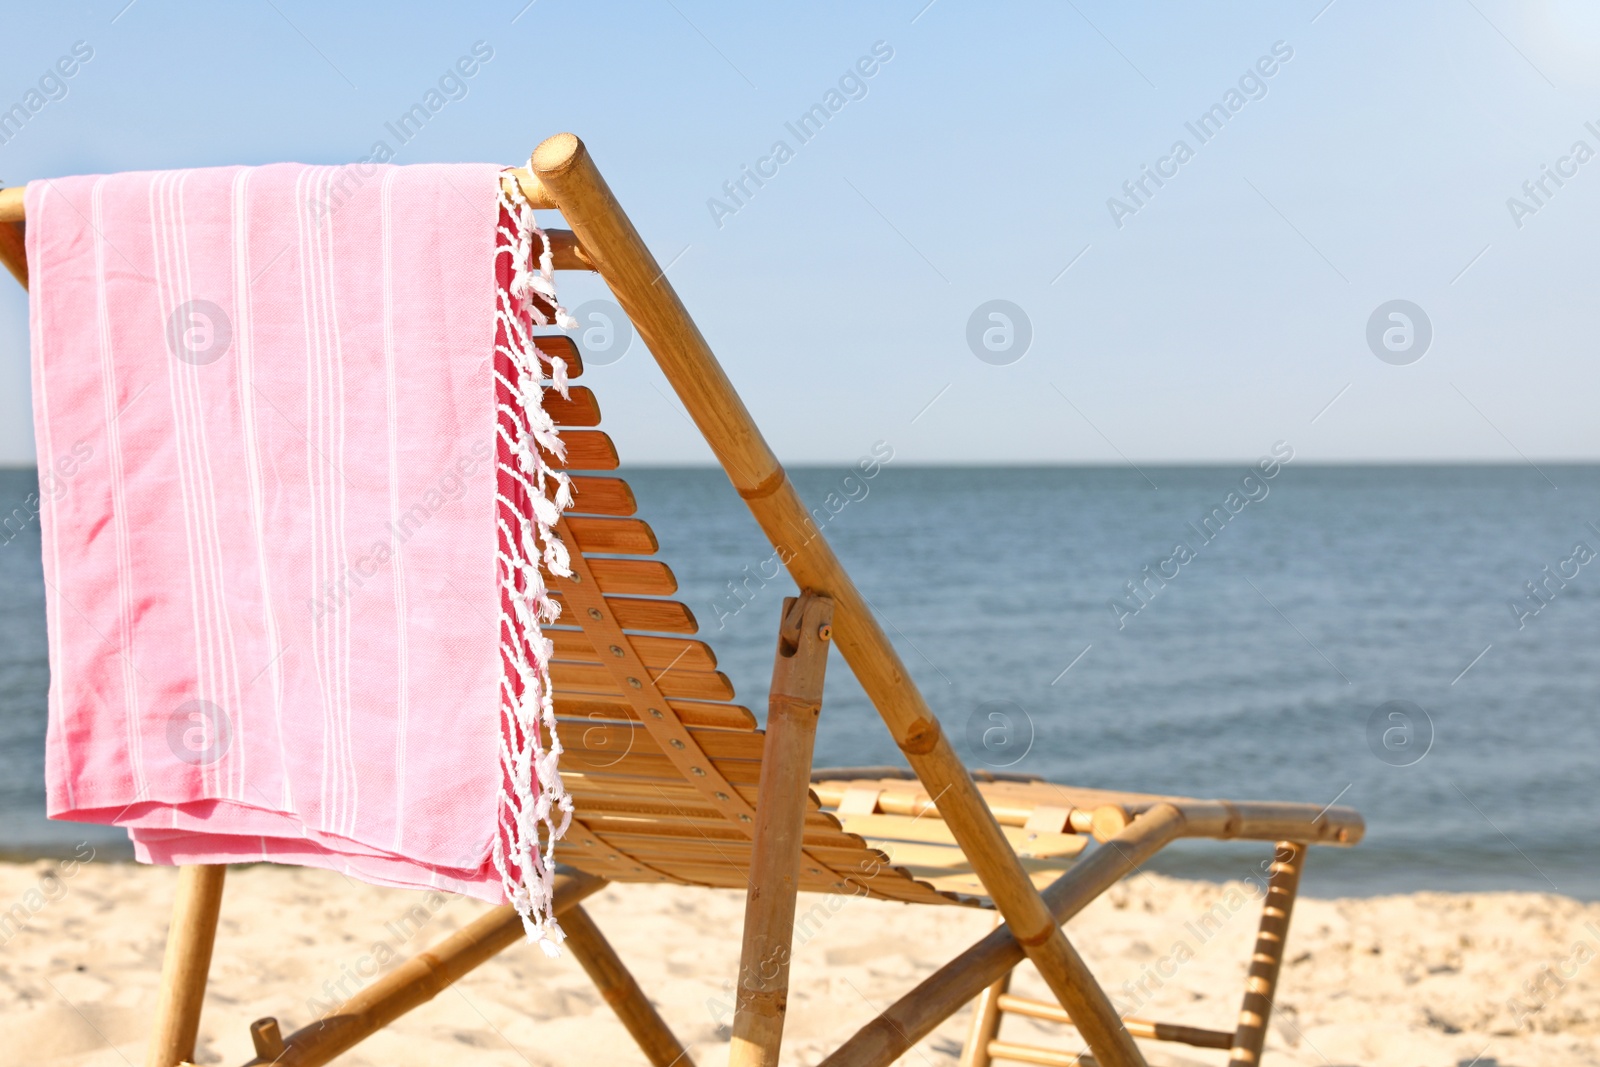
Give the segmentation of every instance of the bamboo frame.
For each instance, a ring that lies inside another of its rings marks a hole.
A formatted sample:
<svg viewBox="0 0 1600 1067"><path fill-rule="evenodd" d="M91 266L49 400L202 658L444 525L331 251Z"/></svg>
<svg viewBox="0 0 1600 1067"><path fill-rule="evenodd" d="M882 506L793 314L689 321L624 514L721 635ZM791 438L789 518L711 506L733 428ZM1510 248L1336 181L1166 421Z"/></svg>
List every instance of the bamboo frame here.
<svg viewBox="0 0 1600 1067"><path fill-rule="evenodd" d="M24 288L28 288L29 280L22 227L18 223L0 222L0 261Z"/></svg>
<svg viewBox="0 0 1600 1067"><path fill-rule="evenodd" d="M425 1003L466 974L524 937L523 921L511 905L502 905L488 912L427 951L401 963L344 1002L329 1015L278 1041L277 1051L257 1037L257 1056L246 1067L319 1067L419 1005ZM603 879L571 870L557 874L554 890L554 911L561 916L607 884ZM268 1017L252 1025L253 1036L277 1031L277 1021Z"/></svg>
<svg viewBox="0 0 1600 1067"><path fill-rule="evenodd" d="M29 280L24 243L25 205L25 186L0 188L0 261L24 288L28 288ZM595 266L570 230L546 230L555 269L595 270ZM513 172L518 186L533 207L548 209L554 205L538 180L524 168Z"/></svg>
<svg viewBox="0 0 1600 1067"><path fill-rule="evenodd" d="M888 1067L942 1023L1019 964L1027 956L1008 926L1002 926L963 952L911 990L820 1062L819 1067ZM1118 836L1082 860L1043 892L1054 922L1065 922L1170 842L1185 835L1186 823L1181 811L1171 805L1160 805L1136 817Z"/></svg>
<svg viewBox="0 0 1600 1067"><path fill-rule="evenodd" d="M1291 917L1306 852L1304 843L1279 841L1276 845L1255 946L1250 961L1243 1001L1234 1032L1130 1018L1122 1020L1135 1037L1230 1050L1229 1067L1256 1067L1260 1062ZM1077 1059L1051 1049L998 1040L998 1032L1003 1013L1011 1013L1071 1026L1069 1016L1054 1004L1009 994L1006 987L1011 971L979 996L967 1046L963 1050L961 1067L989 1067L991 1059L998 1058L1044 1065L1076 1063Z"/></svg>
<svg viewBox="0 0 1600 1067"><path fill-rule="evenodd" d="M1278 843L1270 874L1267 894L1246 981L1246 990L1232 1044L1229 1067L1254 1067L1260 1062L1293 909L1306 854L1306 844L1291 841Z"/></svg>
<svg viewBox="0 0 1600 1067"><path fill-rule="evenodd" d="M1125 1016L1124 1022L1135 1037L1182 1043L1202 1048L1231 1049L1234 1037L1233 1033L1177 1024L1164 1023ZM998 1006L1001 1012L1015 1014L1070 1026L1070 1020L1058 1006L1042 1001L1007 994L999 998Z"/></svg>
<svg viewBox="0 0 1600 1067"><path fill-rule="evenodd" d="M653 1067L694 1066L684 1046L673 1034L595 923L581 906L574 906L561 916L565 941L606 1002L610 1005Z"/></svg>
<svg viewBox="0 0 1600 1067"><path fill-rule="evenodd" d="M573 230L548 230L556 268L599 271L805 595L800 617L822 605L837 618L840 649L922 784L923 795L881 794L884 812L938 812L1006 922L913 990L823 1061L824 1067L885 1067L974 997L982 997L964 1067L986 1067L993 1056L1064 1065L1080 1058L999 1041L997 1026L1005 1009L1073 1022L1105 1067L1137 1067L1145 1061L1105 995L1059 928L1066 920L1177 837L1262 838L1281 842L1233 1044L1231 1067L1258 1064L1306 844L1352 844L1362 836L1361 819L1347 808L1312 812L1309 805L1223 802L1063 788L1062 830L1092 834L1106 843L1041 893L1034 888L999 825L1026 825L1034 809L1011 811L999 796L992 813L873 614L822 536L688 313L577 138L565 133L544 142L514 178L534 208L560 210ZM739 832L754 835L733 1067L772 1067L780 1047L794 900L805 819L805 797L826 647L817 656L795 655L787 676L780 644L758 791L759 808L728 799L723 816L751 815ZM272 1017L251 1025L258 1066L316 1067L423 1002L521 937L521 921L508 905L495 910L362 990L328 1018L285 1038ZM167 1067L192 1057L225 868L189 867L181 870L150 1066ZM688 1057L578 902L605 884L600 876L568 871L558 878L556 909L564 915L573 951L655 1067L668 1067ZM0 259L27 288L23 189L0 189ZM1025 958L1032 958L1061 1007L1010 996L1009 972ZM647 680L650 675L629 641L622 641L626 663L601 662ZM1138 1037L1161 1037L1186 1029L1129 1019ZM768 981L759 963L781 958L781 973ZM1193 1030L1211 1044L1221 1032Z"/></svg>
<svg viewBox="0 0 1600 1067"><path fill-rule="evenodd" d="M1036 1064L1042 1067L1093 1067L1093 1062L1088 1056L1083 1055L995 1040L990 1042L987 1051L992 1057Z"/></svg>
<svg viewBox="0 0 1600 1067"><path fill-rule="evenodd" d="M769 696L769 711L760 778L730 1057L730 1067L776 1067L785 1019L796 897L801 877L803 835L814 746L831 635L832 601L806 593L800 598L785 598Z"/></svg>
<svg viewBox="0 0 1600 1067"><path fill-rule="evenodd" d="M537 209L553 209L556 205L539 180L524 167L511 171L518 185L531 206ZM0 223L18 223L25 220L25 186L0 188Z"/></svg>
<svg viewBox="0 0 1600 1067"><path fill-rule="evenodd" d="M529 164L587 252L800 588L833 598L837 623L835 641L897 743L924 784L999 911L1014 929L1052 992L1073 1017L1104 1067L1143 1067L1144 1061L1107 997L1057 925L882 628L822 535L697 327L577 137L559 133L536 148Z"/></svg>
<svg viewBox="0 0 1600 1067"><path fill-rule="evenodd" d="M963 1048L958 1067L990 1067L992 1060L990 1051L991 1043L997 1040L1002 1018L1001 1003L1008 994L1013 971L1008 971L976 997L968 1039Z"/></svg>
<svg viewBox="0 0 1600 1067"><path fill-rule="evenodd" d="M220 910L226 867L222 865L198 865L181 867L165 952L155 1023L146 1056L147 1067L170 1067L193 1059L198 1029Z"/></svg>

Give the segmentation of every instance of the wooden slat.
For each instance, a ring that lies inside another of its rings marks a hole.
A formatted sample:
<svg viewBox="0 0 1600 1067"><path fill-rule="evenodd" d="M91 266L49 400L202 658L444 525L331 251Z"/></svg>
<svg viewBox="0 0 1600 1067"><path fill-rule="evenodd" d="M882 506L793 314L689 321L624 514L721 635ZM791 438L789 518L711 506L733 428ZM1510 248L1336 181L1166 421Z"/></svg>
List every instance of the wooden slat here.
<svg viewBox="0 0 1600 1067"><path fill-rule="evenodd" d="M727 730L752 731L758 726L755 718L748 708L736 705L687 700L668 700L668 706L686 726ZM637 720L637 710L624 701L601 694L584 694L556 693L554 699L558 717L591 720L598 718L620 720Z"/></svg>
<svg viewBox="0 0 1600 1067"><path fill-rule="evenodd" d="M868 815L839 815L842 824L852 832L870 838L947 845L955 845L955 840L948 827L936 814L913 817L880 814ZM1002 826L1002 831L1020 856L1077 855L1086 846L1087 838L1078 835L1061 833L1034 833L1018 827Z"/></svg>
<svg viewBox="0 0 1600 1067"><path fill-rule="evenodd" d="M989 897L987 890L975 874L950 874L946 875L926 875L918 876L920 881L924 882L941 892L960 895L964 897L980 899ZM1044 890L1062 875L1059 870L1039 872L1029 875L1030 882L1036 889Z"/></svg>
<svg viewBox="0 0 1600 1067"><path fill-rule="evenodd" d="M735 694L732 684L725 675L717 671L691 671L674 668L650 671L651 677L662 694L667 697L721 701L732 700ZM553 686L557 692L623 695L622 685L605 665L555 660L550 665Z"/></svg>
<svg viewBox="0 0 1600 1067"><path fill-rule="evenodd" d="M563 270L582 270L593 271L597 269L595 264L572 231L559 229L551 229L545 231L551 249L554 269Z"/></svg>
<svg viewBox="0 0 1600 1067"><path fill-rule="evenodd" d="M558 334L533 336L533 343L542 353L560 358L565 362L569 381L580 377L584 371L580 351L575 341L569 336Z"/></svg>
<svg viewBox="0 0 1600 1067"><path fill-rule="evenodd" d="M751 846L749 840L725 819L697 820L651 819L590 813L583 820L597 833L617 846L639 855L678 848L681 842L714 844L719 847L730 845L744 849L746 856ZM854 853L869 851L869 846L859 838L823 827L805 829L803 840L807 848L828 849Z"/></svg>
<svg viewBox="0 0 1600 1067"><path fill-rule="evenodd" d="M595 557L588 560L591 571L602 593L620 595L668 596L677 591L676 577L668 566L659 560L618 557ZM576 620L567 620L575 625Z"/></svg>
<svg viewBox="0 0 1600 1067"><path fill-rule="evenodd" d="M676 863L663 869L670 875L687 883L717 888L748 889L748 877L746 872L730 865L710 863ZM836 879L826 876L815 876L807 874L802 876L799 887L802 891L825 893L851 892L847 881L845 891L835 888ZM855 895L859 895L860 890L854 890Z"/></svg>
<svg viewBox="0 0 1600 1067"><path fill-rule="evenodd" d="M958 847L912 842L869 839L868 843L887 854L894 865L912 869L919 873L967 873L972 868ZM1087 846L1088 838L1078 837L1076 852L1047 858L1024 857L1023 864L1028 871L1053 871L1058 873L1070 867L1073 857Z"/></svg>
<svg viewBox="0 0 1600 1067"><path fill-rule="evenodd" d="M632 863L624 858L614 864L595 858L593 850L575 851L565 851L557 847L557 862L567 867L611 881L650 884L687 884L679 877L655 870L641 863Z"/></svg>
<svg viewBox="0 0 1600 1067"><path fill-rule="evenodd" d="M622 478L590 476L573 476L572 480L573 501L569 512L576 514L584 513L623 517L632 516L636 511L636 501L630 486Z"/></svg>
<svg viewBox="0 0 1600 1067"><path fill-rule="evenodd" d="M620 465L614 444L605 432L597 430L578 429L568 431L560 435L566 447L567 457L565 463L541 449L545 461L552 466L574 471L595 470L614 470Z"/></svg>
<svg viewBox="0 0 1600 1067"><path fill-rule="evenodd" d="M595 875L614 882L636 884L668 884L701 887L704 883L654 871L648 868L628 869L613 872L590 866L585 862L581 862L572 856L565 856L560 862L582 873Z"/></svg>
<svg viewBox="0 0 1600 1067"><path fill-rule="evenodd" d="M879 807L886 812L898 815L918 816L938 814L937 806L917 781L910 781L848 778L839 779L813 780L812 787L827 807L836 807L850 788L870 788L884 791L884 795L879 797ZM1000 795L989 792L990 786L986 784L980 787L988 807L1002 825L1023 826L1039 804L1063 802L1063 796L1040 792L1035 795Z"/></svg>
<svg viewBox="0 0 1600 1067"><path fill-rule="evenodd" d="M648 524L636 518L614 518L574 515L567 518L567 526L576 542L576 547L586 555L597 553L648 555L655 553L659 547L655 536Z"/></svg>
<svg viewBox="0 0 1600 1067"><path fill-rule="evenodd" d="M760 762L763 754L764 735L760 733L723 730L696 730L689 731L690 736L713 761L734 760ZM610 736L603 738L607 745L643 755L660 754L660 749L650 732L644 726L629 722L609 722L602 725ZM576 735L563 724L557 724L563 731L563 744L569 751L584 747L586 743L581 733Z"/></svg>
<svg viewBox="0 0 1600 1067"><path fill-rule="evenodd" d="M679 670L714 671L718 662L711 647L700 641L642 635L631 639L631 643L647 667ZM608 650L597 651L586 634L581 631L547 627L542 632L553 641L555 658L575 662L602 663L613 656Z"/></svg>
<svg viewBox="0 0 1600 1067"><path fill-rule="evenodd" d="M647 819L672 819L717 821L727 817L715 807L671 800L663 798L656 801L635 797L618 797L585 793L578 802L578 812L584 818L603 815ZM805 826L841 832L841 824L829 813L813 810L806 813L804 822Z"/></svg>
<svg viewBox="0 0 1600 1067"><path fill-rule="evenodd" d="M752 851L750 842L692 835L645 835L610 833L602 836L616 847L652 866L662 863L700 859L708 862L732 864L741 868L747 868ZM863 846L812 844L807 836L805 852L841 874L852 874L857 871L874 872L890 864L889 857Z"/></svg>
<svg viewBox="0 0 1600 1067"><path fill-rule="evenodd" d="M665 756L631 752L615 762L605 764L605 773L622 777L669 782L683 781L682 777L675 766ZM760 762L753 760L711 760L717 769L735 786L753 786L759 783ZM592 749L587 757L591 764L588 773L599 773L595 765L605 760L610 755L602 749ZM571 753L573 741L564 736L563 743Z"/></svg>
<svg viewBox="0 0 1600 1067"><path fill-rule="evenodd" d="M563 780L568 792L580 797L595 795L614 798L640 798L684 803L689 805L705 803L701 792L680 778L664 780L619 778L613 775L579 771L569 775L567 767L562 766ZM753 786L734 783L734 788L738 795L748 803L754 803L759 791Z"/></svg>
<svg viewBox="0 0 1600 1067"><path fill-rule="evenodd" d="M646 865L614 850L603 847L587 847L569 837L557 843L555 854L557 862L573 866L609 879L631 872L636 874L646 872Z"/></svg>
<svg viewBox="0 0 1600 1067"><path fill-rule="evenodd" d="M585 797L582 808L591 818L613 818L651 825L658 824L719 826L727 823L726 813L712 807L692 807L664 802L654 805L636 799L610 800ZM806 812L803 824L807 832L832 835L836 838L844 834L836 820L821 811Z"/></svg>
<svg viewBox="0 0 1600 1067"><path fill-rule="evenodd" d="M959 902L887 868L884 873L864 883L802 873L799 887L802 891L836 895L860 896L864 885L870 895L884 899L950 906ZM724 888L746 889L748 885L746 873L740 869L723 864L672 863L658 869L687 883ZM800 922L805 922L806 909L802 903Z"/></svg>
<svg viewBox="0 0 1600 1067"><path fill-rule="evenodd" d="M662 633L693 634L697 632L697 623L691 611L679 601L606 596L613 614L622 627L628 630L651 631ZM552 593L557 600L562 599L560 593ZM596 573L596 582L602 581Z"/></svg>
<svg viewBox="0 0 1600 1067"><path fill-rule="evenodd" d="M592 390L582 386L570 386L566 399L552 389L545 392L542 398L542 405L556 427L592 427L600 424L600 409Z"/></svg>

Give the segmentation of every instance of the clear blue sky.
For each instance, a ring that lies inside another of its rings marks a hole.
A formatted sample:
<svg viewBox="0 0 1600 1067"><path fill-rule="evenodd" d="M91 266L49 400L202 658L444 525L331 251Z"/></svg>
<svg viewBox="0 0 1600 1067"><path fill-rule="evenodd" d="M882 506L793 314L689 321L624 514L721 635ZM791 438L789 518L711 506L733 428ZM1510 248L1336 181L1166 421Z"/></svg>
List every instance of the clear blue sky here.
<svg viewBox="0 0 1600 1067"><path fill-rule="evenodd" d="M597 6L561 1L372 5L365 13L297 0L230 3L96 2L15 7L0 45L0 108L19 101L80 40L94 55L0 149L3 183L74 173L280 161L339 162L360 159L456 62L482 41L494 54L396 155L396 162L522 160L543 136L570 129L584 138L783 458L792 462L851 460L885 438L901 460L1100 463L1247 459L1286 438L1306 461L1600 459L1595 403L1600 158L1577 163L1574 141L1599 152L1600 14L1577 0L1292 3L983 5L954 0L733 9L699 0ZM591 377L626 462L708 462L709 456L641 347ZM25 297L0 287L0 462L30 462ZM981 362L967 345L968 318L992 298L1022 307L1033 329L1027 355L1005 366ZM1405 366L1380 361L1366 341L1373 310L1395 298L1421 306L1434 333L1425 356ZM787 126L819 102L878 44L893 56L843 88L823 129L803 144ZM757 164L778 171L739 206L721 188ZM1185 126L1221 102L1227 124L1204 142ZM1571 174L1532 201L1522 189L1548 166ZM1122 189L1148 166L1172 175L1131 199ZM759 164L782 139L793 158ZM569 303L602 295L575 284ZM1537 209L1512 217L1511 196Z"/></svg>

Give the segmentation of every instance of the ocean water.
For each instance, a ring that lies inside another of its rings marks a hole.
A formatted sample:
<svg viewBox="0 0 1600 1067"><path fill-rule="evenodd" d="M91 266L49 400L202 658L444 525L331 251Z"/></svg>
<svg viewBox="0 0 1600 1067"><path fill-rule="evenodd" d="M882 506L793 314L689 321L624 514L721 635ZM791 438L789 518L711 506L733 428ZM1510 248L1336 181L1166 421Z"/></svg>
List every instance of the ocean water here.
<svg viewBox="0 0 1600 1067"><path fill-rule="evenodd" d="M850 468L794 470L793 477L958 748L973 767L1036 774L1072 784L1202 796L1350 804L1365 814L1368 838L1355 849L1315 849L1306 867L1307 893L1366 895L1423 889L1548 891L1600 899L1600 824L1590 803L1600 768L1600 557L1600 466L1318 467L1292 461L1265 479L1248 466L1160 468L916 468L887 464L869 480ZM640 469L627 474L694 613L745 703L761 714L786 577L770 580L772 551L720 471ZM36 485L32 471L0 471L0 500L16 506L0 554L0 853L65 851L86 837L113 855L121 833L43 819L42 754L47 679L38 529L22 502ZM899 764L897 750L840 656L832 658L819 734L817 765ZM1153 866L1173 874L1243 878L1267 851L1261 844L1192 842L1167 850Z"/></svg>

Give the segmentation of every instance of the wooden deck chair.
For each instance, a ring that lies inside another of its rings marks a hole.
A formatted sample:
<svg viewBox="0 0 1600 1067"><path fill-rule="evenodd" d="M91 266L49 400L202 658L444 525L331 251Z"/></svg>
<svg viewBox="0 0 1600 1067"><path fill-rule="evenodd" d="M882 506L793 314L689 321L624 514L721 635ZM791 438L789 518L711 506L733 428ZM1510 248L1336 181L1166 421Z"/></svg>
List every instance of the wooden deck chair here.
<svg viewBox="0 0 1600 1067"><path fill-rule="evenodd" d="M563 776L576 801L576 818L554 854L561 866L555 903L571 949L655 1067L692 1066L686 1053L579 903L609 882L659 882L746 889L747 899L731 1056L734 1067L770 1067L779 1058L798 890L934 905L994 907L1002 924L901 999L825 1060L826 1067L886 1067L964 1005L978 1004L964 1064L982 1067L992 1058L1129 1067L1145 1063L1134 1036L1231 1049L1230 1064L1255 1064L1260 1056L1306 844L1354 845L1364 830L1359 814L1344 807L1201 800L1065 788L1027 777L968 773L863 598L827 544L689 315L577 138L563 133L542 143L518 181L535 207L559 210L572 230L552 232L557 268L599 271L802 591L783 603L765 733L722 675L687 606L670 599L677 585L646 525L625 482L607 473L619 465L592 391L575 385L569 401L549 400L576 476L576 505L559 527L573 554L574 577L555 583L564 605L552 670L564 747ZM1236 1026L1217 1032L1120 1017L1061 929L1061 924L1171 841L1184 837L1245 838L1277 843L1270 888ZM504 905L382 976L329 1015L285 1036L271 1017L252 1024L257 1064L309 1067L331 1060L523 937L520 919ZM147 1065L169 1067L192 1058L222 892L224 868L197 866L181 870ZM828 651L837 645L911 766L812 773L812 753ZM1001 1042L996 1028L1004 1011L1069 1022L1079 1030L1094 1059ZM21 190L0 190L0 259L26 284L20 240ZM1049 1004L1010 996L1007 976L1025 958L1032 961L1055 999ZM577 377L582 370L575 345L557 336L540 342L559 347Z"/></svg>

